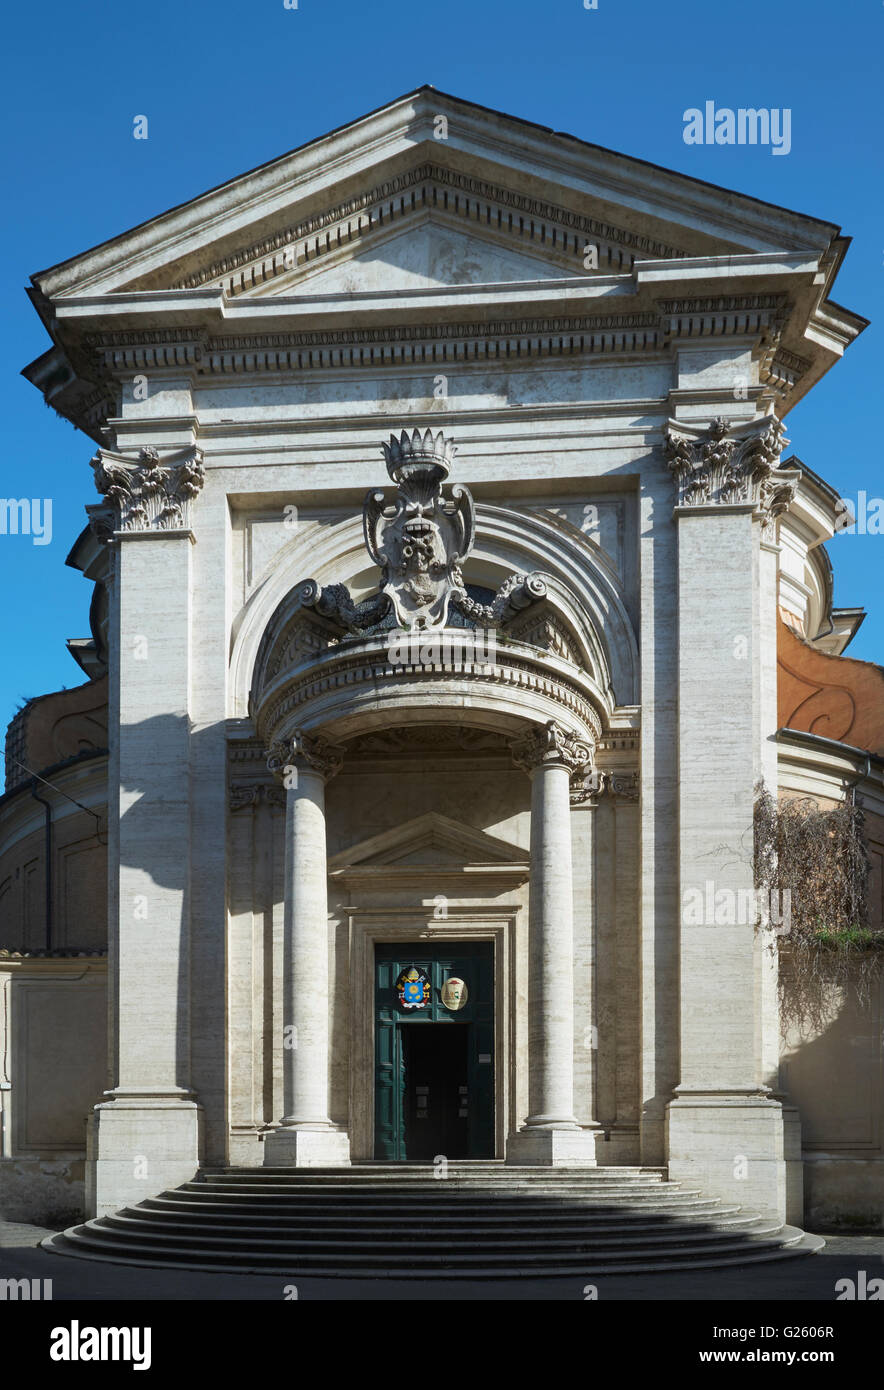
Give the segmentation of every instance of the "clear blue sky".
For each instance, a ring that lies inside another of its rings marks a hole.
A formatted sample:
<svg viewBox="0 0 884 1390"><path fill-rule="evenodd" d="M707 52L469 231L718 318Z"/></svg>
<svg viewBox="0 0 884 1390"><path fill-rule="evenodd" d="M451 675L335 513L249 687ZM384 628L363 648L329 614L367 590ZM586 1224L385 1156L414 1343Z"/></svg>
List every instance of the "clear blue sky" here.
<svg viewBox="0 0 884 1390"><path fill-rule="evenodd" d="M94 445L53 413L18 372L50 343L23 290L29 276L427 82L464 98L839 224L854 240L836 286L837 301L873 320L871 327L787 421L792 450L847 497L881 496L882 284L884 265L880 104L884 7L878 0L781 5L769 0L602 0L590 11L578 0L454 0L423 4L410 0L300 0L296 11L279 0L174 0L134 4L46 1L38 6L14 4L4 13L5 215L0 222L3 317L1 384L4 445L0 495L53 498L53 542L35 547L29 538L0 536L0 588L3 604L0 728L23 698L83 681L64 644L68 637L87 636L91 585L63 561L84 522L83 506L95 500L89 463ZM884 660L883 536L840 536L828 547L835 567L837 605L865 605L870 613L849 654ZM767 147L687 146L682 140L683 112L708 100L719 106L791 108L792 152L777 158ZM149 116L149 140L132 139L133 116Z"/></svg>

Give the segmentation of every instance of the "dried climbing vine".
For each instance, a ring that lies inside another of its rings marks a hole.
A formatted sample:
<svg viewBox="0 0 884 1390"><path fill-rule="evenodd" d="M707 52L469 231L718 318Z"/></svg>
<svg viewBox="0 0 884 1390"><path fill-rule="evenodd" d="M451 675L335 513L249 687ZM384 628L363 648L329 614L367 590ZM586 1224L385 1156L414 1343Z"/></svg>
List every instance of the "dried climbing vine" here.
<svg viewBox="0 0 884 1390"><path fill-rule="evenodd" d="M788 903L788 916L777 938L783 967L780 971L781 1022L821 1027L834 993L852 991L862 1006L868 1004L873 983L878 979L884 957L884 931L870 928L868 894L869 864L861 799L852 794L845 802L827 810L808 797L777 800L762 786L754 806L754 868L756 884L767 893L776 894L777 906Z"/></svg>

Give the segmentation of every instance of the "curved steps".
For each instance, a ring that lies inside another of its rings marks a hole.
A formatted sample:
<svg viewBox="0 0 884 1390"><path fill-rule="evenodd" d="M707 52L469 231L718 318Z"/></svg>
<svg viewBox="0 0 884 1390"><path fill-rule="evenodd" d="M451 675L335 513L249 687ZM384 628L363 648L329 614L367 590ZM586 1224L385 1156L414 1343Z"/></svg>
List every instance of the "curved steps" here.
<svg viewBox="0 0 884 1390"><path fill-rule="evenodd" d="M451 1163L445 1180L436 1178L431 1165L358 1164L349 1169L203 1169L194 1180L108 1216L86 1222L42 1241L54 1253L111 1262L234 1272L328 1277L493 1278L640 1273L758 1263L817 1252L823 1240L666 1181L663 1170L631 1168L537 1170L488 1164Z"/></svg>

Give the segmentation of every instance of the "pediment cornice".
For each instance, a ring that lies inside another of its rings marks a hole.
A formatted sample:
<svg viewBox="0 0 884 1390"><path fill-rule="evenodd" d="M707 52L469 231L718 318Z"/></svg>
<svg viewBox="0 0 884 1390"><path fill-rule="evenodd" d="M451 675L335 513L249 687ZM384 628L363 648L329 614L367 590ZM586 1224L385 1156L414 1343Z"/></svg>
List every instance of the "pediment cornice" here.
<svg viewBox="0 0 884 1390"><path fill-rule="evenodd" d="M429 363L499 357L658 352L675 339L725 334L756 335L769 385L792 406L844 351L866 322L825 299L848 245L836 225L694 179L423 87L34 277L33 299L58 344L24 372L60 412L98 439L108 413L108 392L120 375L138 368L222 374ZM311 280L419 225L423 218L492 246L510 276L533 259L548 278L369 293L311 294ZM755 322L718 302L764 296L788 298L788 312L759 303ZM585 266L586 244L597 247L598 265ZM440 113L447 119L447 139L434 138Z"/></svg>
<svg viewBox="0 0 884 1390"><path fill-rule="evenodd" d="M631 268L636 259L672 259L689 253L672 244L483 179L434 163L422 163L353 197L326 208L237 249L181 279L174 287L190 289L216 283L231 298L298 271L309 271L336 254L398 230L413 219L430 214L486 237L510 242L576 272L582 269L587 241L598 249L598 270L619 273Z"/></svg>
<svg viewBox="0 0 884 1390"><path fill-rule="evenodd" d="M274 236L281 226L325 231L324 221L358 215L363 198L404 196L394 184L427 167L441 168L472 201L509 191L529 215L532 202L555 221L557 207L636 241L630 249L640 249L640 239L695 253L732 250L812 249L822 256L840 236L837 226L473 104L424 87L207 192L80 255L35 275L34 282L47 298L93 290L107 293L138 282L177 284L228 257L238 258ZM436 137L439 116L448 123L444 140ZM375 192L390 183L391 195Z"/></svg>
<svg viewBox="0 0 884 1390"><path fill-rule="evenodd" d="M330 857L328 863L330 874L335 877L342 876L349 869L365 870L374 868L387 873L410 855L420 851L436 851L449 862L458 861L461 868L490 868L507 869L518 874L527 874L528 854L509 842L435 812L429 812L368 838Z"/></svg>
<svg viewBox="0 0 884 1390"><path fill-rule="evenodd" d="M784 346L791 303L787 292L713 294L660 298L634 277L606 277L603 288L598 281L549 281L513 286L472 286L467 290L428 291L416 297L427 318L409 321L415 298L364 295L358 314L351 301L348 327L341 326L340 305L333 299L300 303L242 299L234 317L219 303L190 324L179 323L185 303L153 302L141 305L141 295L116 302L105 317L96 306L70 304L61 309L61 321L79 324L77 351L82 376L107 386L80 390L77 401L103 402L114 382L139 371L186 373L195 378L407 366L440 368L453 363L577 358L603 355L653 356L680 342L729 337L748 340L761 357L761 382L780 399L793 405L799 383L814 366L813 359ZM486 298L496 299L499 315L478 318L477 311ZM618 312L597 312L613 298L619 300ZM784 267L783 279L791 284L803 276ZM452 322L443 321L442 314L458 314Z"/></svg>

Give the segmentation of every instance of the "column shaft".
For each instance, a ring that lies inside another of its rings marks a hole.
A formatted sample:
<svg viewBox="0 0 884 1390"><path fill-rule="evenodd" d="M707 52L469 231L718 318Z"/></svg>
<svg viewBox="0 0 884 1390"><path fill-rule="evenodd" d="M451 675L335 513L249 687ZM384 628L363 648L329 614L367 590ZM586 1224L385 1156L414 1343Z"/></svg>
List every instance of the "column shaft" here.
<svg viewBox="0 0 884 1390"><path fill-rule="evenodd" d="M284 957L284 1126L300 1127L328 1127L328 1065L329 997L325 787L323 774L311 769L299 769L296 786L288 790L286 809L286 887Z"/></svg>
<svg viewBox="0 0 884 1390"><path fill-rule="evenodd" d="M264 1166L349 1165L349 1140L346 1131L336 1129L328 1117L330 1008L325 781L340 768L341 756L323 740L298 733L284 743L274 745L268 763L273 771L282 771L287 791L284 886L283 999L283 1119L264 1142Z"/></svg>
<svg viewBox="0 0 884 1390"><path fill-rule="evenodd" d="M531 945L531 985L529 993L529 1101L531 1112L527 1126L575 1127L573 1108L573 892L568 767L543 763L532 771L531 828L531 875L529 917Z"/></svg>
<svg viewBox="0 0 884 1390"><path fill-rule="evenodd" d="M574 915L570 775L590 763L594 745L551 721L512 743L513 758L531 776L531 874L529 894L529 982L528 991L529 1115L523 1127L508 1139L507 1162L546 1165L596 1165L597 1130L592 1124L582 1127L574 1116Z"/></svg>

